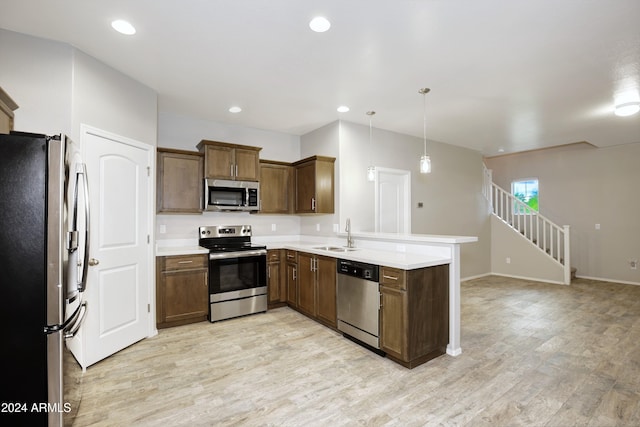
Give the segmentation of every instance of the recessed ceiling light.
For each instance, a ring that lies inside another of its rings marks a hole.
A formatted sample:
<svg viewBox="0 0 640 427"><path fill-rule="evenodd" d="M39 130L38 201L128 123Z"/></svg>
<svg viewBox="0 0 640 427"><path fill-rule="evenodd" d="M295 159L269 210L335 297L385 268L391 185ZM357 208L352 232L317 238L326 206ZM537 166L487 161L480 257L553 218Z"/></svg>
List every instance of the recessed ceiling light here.
<svg viewBox="0 0 640 427"><path fill-rule="evenodd" d="M632 115L638 113L640 110L640 102L628 102L621 104L615 106L615 115L623 117Z"/></svg>
<svg viewBox="0 0 640 427"><path fill-rule="evenodd" d="M237 106L232 106L234 107L230 107L228 111L232 113L238 113L242 111L242 109L241 108Z"/></svg>
<svg viewBox="0 0 640 427"><path fill-rule="evenodd" d="M313 31L318 32L326 32L331 26L330 22L325 18L323 17L315 17L310 21L309 26Z"/></svg>
<svg viewBox="0 0 640 427"><path fill-rule="evenodd" d="M339 106L337 109L337 111L341 113L348 112L350 110L348 106Z"/></svg>
<svg viewBox="0 0 640 427"><path fill-rule="evenodd" d="M132 35L136 33L136 31L132 24L127 21L123 20L116 20L112 21L111 26L117 31L122 34L127 35Z"/></svg>

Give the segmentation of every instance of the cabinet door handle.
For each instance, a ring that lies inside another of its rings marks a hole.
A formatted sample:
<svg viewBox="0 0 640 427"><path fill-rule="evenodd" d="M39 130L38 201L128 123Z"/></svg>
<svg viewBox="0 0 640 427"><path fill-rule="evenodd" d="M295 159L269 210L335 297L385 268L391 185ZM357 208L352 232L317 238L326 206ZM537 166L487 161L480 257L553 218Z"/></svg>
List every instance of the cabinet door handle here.
<svg viewBox="0 0 640 427"><path fill-rule="evenodd" d="M297 270L295 267L293 270L293 280L295 281L297 278Z"/></svg>
<svg viewBox="0 0 640 427"><path fill-rule="evenodd" d="M312 198L311 201L311 210L314 211L315 211L316 207L316 202L315 198Z"/></svg>
<svg viewBox="0 0 640 427"><path fill-rule="evenodd" d="M188 264L193 263L193 260L187 260L183 261L179 261L178 264Z"/></svg>
<svg viewBox="0 0 640 427"><path fill-rule="evenodd" d="M393 280L398 280L398 277L391 276L385 275L383 275L383 278Z"/></svg>
<svg viewBox="0 0 640 427"><path fill-rule="evenodd" d="M236 163L235 168L235 175L237 178L238 174L238 166Z"/></svg>
<svg viewBox="0 0 640 427"><path fill-rule="evenodd" d="M233 177L234 175L234 165L232 164L230 164L230 176Z"/></svg>

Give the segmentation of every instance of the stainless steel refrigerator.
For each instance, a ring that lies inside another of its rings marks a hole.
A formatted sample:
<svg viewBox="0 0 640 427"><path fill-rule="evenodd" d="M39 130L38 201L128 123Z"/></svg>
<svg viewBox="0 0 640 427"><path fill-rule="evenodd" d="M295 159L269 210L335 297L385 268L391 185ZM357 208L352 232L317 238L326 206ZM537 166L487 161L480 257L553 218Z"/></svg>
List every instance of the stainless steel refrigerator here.
<svg viewBox="0 0 640 427"><path fill-rule="evenodd" d="M58 426L71 424L81 398L81 376L79 366L65 346L65 340L78 331L88 308L83 300L86 277L89 215L86 173L75 145L63 135L50 136L14 132L10 134L0 134L0 323L3 327L1 354L0 419L4 425L39 425Z"/></svg>

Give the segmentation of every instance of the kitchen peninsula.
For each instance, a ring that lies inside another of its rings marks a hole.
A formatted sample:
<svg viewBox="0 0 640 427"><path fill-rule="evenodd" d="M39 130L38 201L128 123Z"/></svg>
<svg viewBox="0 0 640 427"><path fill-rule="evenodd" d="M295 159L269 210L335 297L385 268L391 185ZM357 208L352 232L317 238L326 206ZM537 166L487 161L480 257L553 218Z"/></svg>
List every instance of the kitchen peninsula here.
<svg viewBox="0 0 640 427"><path fill-rule="evenodd" d="M355 249L336 252L328 249L333 247L340 248L346 244L346 234L339 234L335 237L302 235L254 236L254 242L266 245L269 250L282 250L350 260L375 264L408 272L431 267L448 266L448 331L449 337L445 352L452 356L460 355L462 351L460 340L460 245L478 241L475 236L410 235L356 232L351 235L355 242ZM202 252L195 240L157 240L157 256L184 255Z"/></svg>
<svg viewBox="0 0 640 427"><path fill-rule="evenodd" d="M337 238L324 238L316 236L282 236L256 237L254 241L266 243L269 249L285 248L323 255L329 255L340 258L392 267L408 271L422 268L449 264L449 341L446 351L448 355L455 356L460 355L462 351L460 343L460 245L478 241L476 236L460 236L380 233L354 232L352 236L356 243L356 250L337 253L315 248L321 245L329 245L342 246L346 243L346 233L339 234Z"/></svg>

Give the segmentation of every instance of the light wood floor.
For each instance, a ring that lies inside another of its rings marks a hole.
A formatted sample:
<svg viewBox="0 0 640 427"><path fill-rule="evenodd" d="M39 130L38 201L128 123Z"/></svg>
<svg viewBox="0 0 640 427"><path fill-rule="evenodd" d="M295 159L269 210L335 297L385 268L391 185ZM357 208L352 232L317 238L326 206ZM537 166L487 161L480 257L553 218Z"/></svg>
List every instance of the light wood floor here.
<svg viewBox="0 0 640 427"><path fill-rule="evenodd" d="M83 379L84 396L75 425L80 426L397 426L640 426L640 287L578 279L569 287L493 277L462 283L462 355L455 357L444 355L410 371L378 356L286 307L266 313L212 324L207 322L162 330L157 337L147 339L89 368Z"/></svg>

